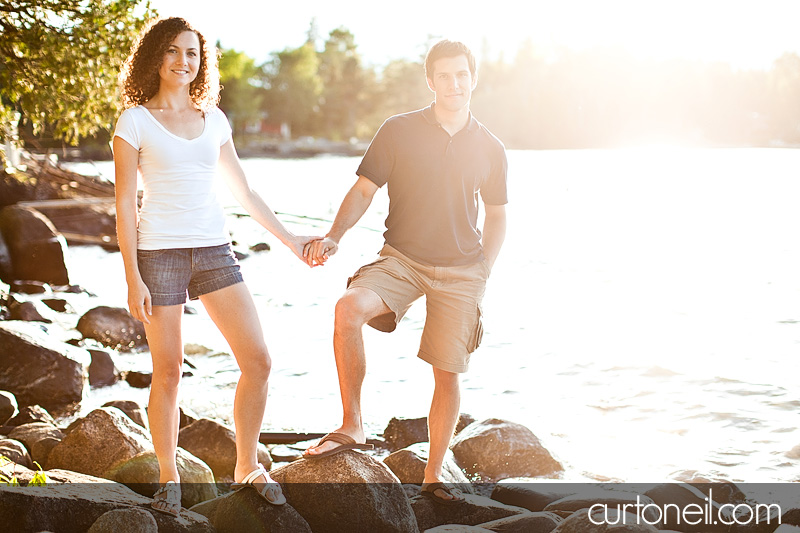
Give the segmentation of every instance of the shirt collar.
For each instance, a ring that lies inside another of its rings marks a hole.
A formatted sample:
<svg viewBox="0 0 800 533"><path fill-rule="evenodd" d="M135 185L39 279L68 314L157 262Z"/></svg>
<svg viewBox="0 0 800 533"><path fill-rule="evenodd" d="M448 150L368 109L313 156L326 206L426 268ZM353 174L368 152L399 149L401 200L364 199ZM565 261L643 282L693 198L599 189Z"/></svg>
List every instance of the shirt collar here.
<svg viewBox="0 0 800 533"><path fill-rule="evenodd" d="M421 111L423 116L429 124L438 126L439 122L436 118L434 109L435 103L432 103ZM474 117L471 111L469 113L469 120L466 127L464 128L468 131L475 131L478 127L478 122Z"/></svg>

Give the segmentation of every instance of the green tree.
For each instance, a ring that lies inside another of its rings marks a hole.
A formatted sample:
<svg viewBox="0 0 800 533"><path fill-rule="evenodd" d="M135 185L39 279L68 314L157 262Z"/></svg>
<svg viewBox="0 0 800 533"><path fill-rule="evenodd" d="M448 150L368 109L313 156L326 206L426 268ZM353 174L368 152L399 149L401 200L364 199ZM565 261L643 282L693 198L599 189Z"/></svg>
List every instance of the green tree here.
<svg viewBox="0 0 800 533"><path fill-rule="evenodd" d="M118 71L143 25L153 14L148 3L140 7L141 0L3 0L0 4L0 121L5 132L15 128L20 117L31 124L37 134L46 126L52 129L53 135L74 144L82 137L110 128L118 112L116 86Z"/></svg>
<svg viewBox="0 0 800 533"><path fill-rule="evenodd" d="M357 131L357 119L360 115L365 85L365 77L353 34L344 28L331 31L321 54L319 71L323 86L323 91L320 109L323 120L323 135L334 140L348 139L355 136Z"/></svg>
<svg viewBox="0 0 800 533"><path fill-rule="evenodd" d="M263 71L255 64L255 60L244 53L231 49L223 49L219 63L220 77L222 88L220 106L224 111L233 125L234 133L241 135L245 133L247 124L262 118L261 108L265 90L263 86Z"/></svg>
<svg viewBox="0 0 800 533"><path fill-rule="evenodd" d="M319 106L323 88L319 72L319 59L312 41L308 41L298 48L287 48L280 52L273 53L273 59L265 66L268 90L265 96L265 108L272 121L289 124L293 135L313 135L320 110Z"/></svg>

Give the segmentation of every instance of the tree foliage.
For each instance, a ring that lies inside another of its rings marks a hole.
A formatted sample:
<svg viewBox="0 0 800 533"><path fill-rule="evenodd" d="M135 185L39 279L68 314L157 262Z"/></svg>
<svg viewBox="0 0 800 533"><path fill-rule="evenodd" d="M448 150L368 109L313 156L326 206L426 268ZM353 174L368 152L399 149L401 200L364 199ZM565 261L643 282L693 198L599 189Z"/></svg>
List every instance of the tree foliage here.
<svg viewBox="0 0 800 533"><path fill-rule="evenodd" d="M14 123L19 115L38 132L47 126L55 136L75 144L80 137L93 134L102 129L110 129L118 112L116 86L118 72L144 22L153 15L148 6L138 7L142 0L3 0L0 6L0 119L5 126Z"/></svg>
<svg viewBox="0 0 800 533"><path fill-rule="evenodd" d="M223 49L221 55L219 63L220 79L222 87L220 106L232 123L235 135L245 133L247 123L261 118L262 101L264 97L263 82L263 72L256 64L254 59L242 52L231 49Z"/></svg>

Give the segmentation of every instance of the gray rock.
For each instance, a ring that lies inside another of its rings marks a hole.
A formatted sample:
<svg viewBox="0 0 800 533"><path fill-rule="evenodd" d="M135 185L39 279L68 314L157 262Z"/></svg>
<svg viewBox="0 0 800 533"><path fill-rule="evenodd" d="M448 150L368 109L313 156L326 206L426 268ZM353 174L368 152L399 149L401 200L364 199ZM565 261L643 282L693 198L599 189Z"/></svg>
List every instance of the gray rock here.
<svg viewBox="0 0 800 533"><path fill-rule="evenodd" d="M393 417L389 422L383 433L383 437L391 451L396 451L407 447L414 443L423 442L428 442L428 436L427 417L409 419ZM459 433L462 429L474 421L474 418L467 414L461 413L455 429L455 434Z"/></svg>
<svg viewBox="0 0 800 533"><path fill-rule="evenodd" d="M660 524L661 516L655 512L653 500L647 496L635 493L611 489L605 489L597 487L588 489L552 502L545 507L545 511L556 513L563 515L590 508L595 505L602 505L604 509L615 510L619 513L623 513L629 510L634 513L638 510L636 504L645 506L641 512L642 521L655 525Z"/></svg>
<svg viewBox="0 0 800 533"><path fill-rule="evenodd" d="M637 523L636 515L628 513L619 514L615 509L609 509L607 514L597 509L590 517L587 509L582 509L567 517L552 533L605 533L609 532L618 533L658 533L659 529L645 523Z"/></svg>
<svg viewBox="0 0 800 533"><path fill-rule="evenodd" d="M0 488L0 514L3 518L3 529L9 531L57 531L61 533L85 533L105 513L121 509L140 509L150 514L156 521L159 533L213 533L214 529L202 515L185 510L179 519L150 509L150 499L138 494L121 484L66 470L52 470L46 472L48 483L43 487L19 486L4 486ZM17 473L21 482L26 483L35 473L26 469Z"/></svg>
<svg viewBox="0 0 800 533"><path fill-rule="evenodd" d="M498 533L551 533L563 520L561 517L553 513L545 512L537 512L535 513L526 513L496 520L480 524L480 527Z"/></svg>
<svg viewBox="0 0 800 533"><path fill-rule="evenodd" d="M218 533L236 533L244 531L251 533L311 533L311 528L304 518L289 504L278 506L271 505L262 499L255 491L247 489L233 492L221 497L193 506L190 511L205 515Z"/></svg>
<svg viewBox="0 0 800 533"><path fill-rule="evenodd" d="M34 466L30 455L23 443L17 440L5 438L7 439L0 439L0 456L3 456L15 463L30 469Z"/></svg>
<svg viewBox="0 0 800 533"><path fill-rule="evenodd" d="M213 420L203 418L180 430L178 441L178 445L206 463L211 469L218 480L232 481L236 464L236 447L235 434L233 430ZM272 464L272 460L267 449L263 444L258 443L258 460L268 471Z"/></svg>
<svg viewBox="0 0 800 533"><path fill-rule="evenodd" d="M180 477L182 505L188 508L201 502L215 498L218 494L211 469L203 462L182 448L177 448L176 463ZM103 475L104 478L110 479L124 484L136 492L151 498L159 487L159 466L154 450L146 450L130 459L115 466Z"/></svg>
<svg viewBox="0 0 800 533"><path fill-rule="evenodd" d="M484 497L468 494L464 494L464 502L456 505L443 505L420 495L411 499L411 506L416 517L417 522L421 531L425 531L431 528L448 524L460 524L474 526L499 519L529 513L524 509L506 505Z"/></svg>
<svg viewBox="0 0 800 533"><path fill-rule="evenodd" d="M456 436L451 447L458 463L468 475L472 475L483 481L493 481L511 477L547 476L563 471L563 467L542 445L538 438L526 427L512 422L496 419L490 419L472 423Z"/></svg>
<svg viewBox="0 0 800 533"><path fill-rule="evenodd" d="M151 513L142 509L117 509L105 513L96 520L89 529L87 533L158 533L158 525L155 519Z"/></svg>
<svg viewBox="0 0 800 533"><path fill-rule="evenodd" d="M106 350L90 349L88 351L91 356L91 363L88 368L88 373L89 383L91 387L99 387L112 385L118 382L120 378L120 374L115 365L110 353Z"/></svg>
<svg viewBox="0 0 800 533"><path fill-rule="evenodd" d="M33 422L43 422L55 426L55 421L51 415L42 407L38 405L30 405L22 408L16 416L6 422L6 425L13 426L17 426Z"/></svg>
<svg viewBox="0 0 800 533"><path fill-rule="evenodd" d="M424 477L424 470L427 463L429 450L429 442L419 442L411 445L404 449L393 452L383 460L402 483L422 484ZM443 465L443 481L450 483L469 485L469 481L456 463L451 451L447 450Z"/></svg>
<svg viewBox="0 0 800 533"><path fill-rule="evenodd" d="M63 468L94 476L101 477L119 463L126 461L146 450L152 449L152 444L147 433L116 408L107 407L96 409L70 426L67 434L59 444L52 449L48 458L48 467L53 468Z"/></svg>
<svg viewBox="0 0 800 533"><path fill-rule="evenodd" d="M85 313L78 321L77 330L86 338L95 339L105 346L117 349L130 349L146 346L146 337L144 327L142 322L132 317L128 310L120 307L98 306Z"/></svg>
<svg viewBox="0 0 800 533"><path fill-rule="evenodd" d="M44 305L57 312L64 313L70 313L74 311L70 304L66 300L59 298L46 298L41 300Z"/></svg>
<svg viewBox="0 0 800 533"><path fill-rule="evenodd" d="M4 425L12 418L18 414L18 404L15 396L9 392L0 390L0 425Z"/></svg>
<svg viewBox="0 0 800 533"><path fill-rule="evenodd" d="M386 465L365 454L352 451L345 451L328 457L295 461L272 471L271 476L281 484L288 501L305 519L315 533L347 531L417 532L418 528L412 509L401 485Z"/></svg>
<svg viewBox="0 0 800 533"><path fill-rule="evenodd" d="M527 482L522 478L510 478L501 481L494 486L491 498L504 504L522 507L534 512L543 511L547 505L553 502L572 495L582 490L586 490L585 485L569 484L554 484Z"/></svg>
<svg viewBox="0 0 800 533"><path fill-rule="evenodd" d="M28 450L32 449L37 441L47 438L52 438L60 440L64 438L64 433L59 429L51 424L40 422L31 422L33 423L24 424L16 427L9 433L8 437L22 442Z"/></svg>
<svg viewBox="0 0 800 533"><path fill-rule="evenodd" d="M21 302L12 297L11 297L8 305L9 313L9 320L15 320L35 322L52 323L52 320L44 317L34 301L27 301Z"/></svg>
<svg viewBox="0 0 800 533"><path fill-rule="evenodd" d="M15 280L11 282L10 287L11 292L27 294L48 294L52 292L52 289L49 284L34 280Z"/></svg>
<svg viewBox="0 0 800 533"><path fill-rule="evenodd" d="M47 436L35 442L30 449L30 453L33 460L37 462L42 468L46 469L49 467L48 460L50 454L53 448L61 442L61 439L49 436Z"/></svg>
<svg viewBox="0 0 800 533"><path fill-rule="evenodd" d="M21 405L38 404L48 409L60 409L81 401L86 380L86 369L89 363L89 354L85 350L63 343L54 341L43 334L37 325L27 322L2 322L0 326L0 366L3 370L0 374L0 388L13 393Z"/></svg>
<svg viewBox="0 0 800 533"><path fill-rule="evenodd" d="M66 242L63 236L58 232L49 219L35 209L11 205L0 210L0 229L8 249L13 269L13 278L21 280L36 280L57 285L69 285L69 277L65 259L68 255Z"/></svg>
<svg viewBox="0 0 800 533"><path fill-rule="evenodd" d="M727 507L721 507L719 502L708 502L707 494L692 485L684 483L665 483L646 490L645 495L651 499L659 509L666 509L666 505L672 505L671 509L686 509L690 505L697 505L703 510L707 504L711 506L713 517L712 521L716 521L716 524L695 524L681 523L681 530L686 532L707 533L723 532L728 530L728 526L721 522L732 522L732 516ZM665 528L673 527L677 521L677 516L668 510L667 515L662 522Z"/></svg>
<svg viewBox="0 0 800 533"><path fill-rule="evenodd" d="M149 422L145 408L136 401L128 400L114 400L104 404L102 407L114 407L120 410L134 422L143 428L149 431Z"/></svg>
<svg viewBox="0 0 800 533"><path fill-rule="evenodd" d="M130 371L124 372L124 378L127 383L132 387L137 388L146 388L150 386L152 381L152 373L146 372Z"/></svg>

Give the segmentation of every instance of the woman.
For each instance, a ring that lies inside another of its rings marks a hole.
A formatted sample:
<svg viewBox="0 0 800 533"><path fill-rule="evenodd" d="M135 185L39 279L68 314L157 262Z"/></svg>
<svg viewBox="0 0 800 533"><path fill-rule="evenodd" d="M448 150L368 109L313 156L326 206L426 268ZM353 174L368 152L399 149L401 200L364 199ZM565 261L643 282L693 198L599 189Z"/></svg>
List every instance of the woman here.
<svg viewBox="0 0 800 533"><path fill-rule="evenodd" d="M257 445L266 402L271 361L251 294L245 286L225 228L224 213L212 189L218 169L234 195L251 216L284 243L302 260L303 246L313 238L295 236L280 223L261 197L250 188L237 156L226 117L216 106L220 97L217 58L202 35L180 17L153 21L144 31L122 68L120 81L124 111L117 124L113 143L116 183L117 233L125 268L130 313L144 323L153 362L153 372L148 411L154 448L159 462L161 488L155 493L152 508L178 516L180 509L179 474L175 463L179 422L177 396L183 358L181 319L186 298L199 299L231 347L241 371L234 402L237 458L234 489L252 485L267 502L278 505L286 501L280 488L257 461ZM144 189L141 210L137 210L137 170L141 172Z"/></svg>

